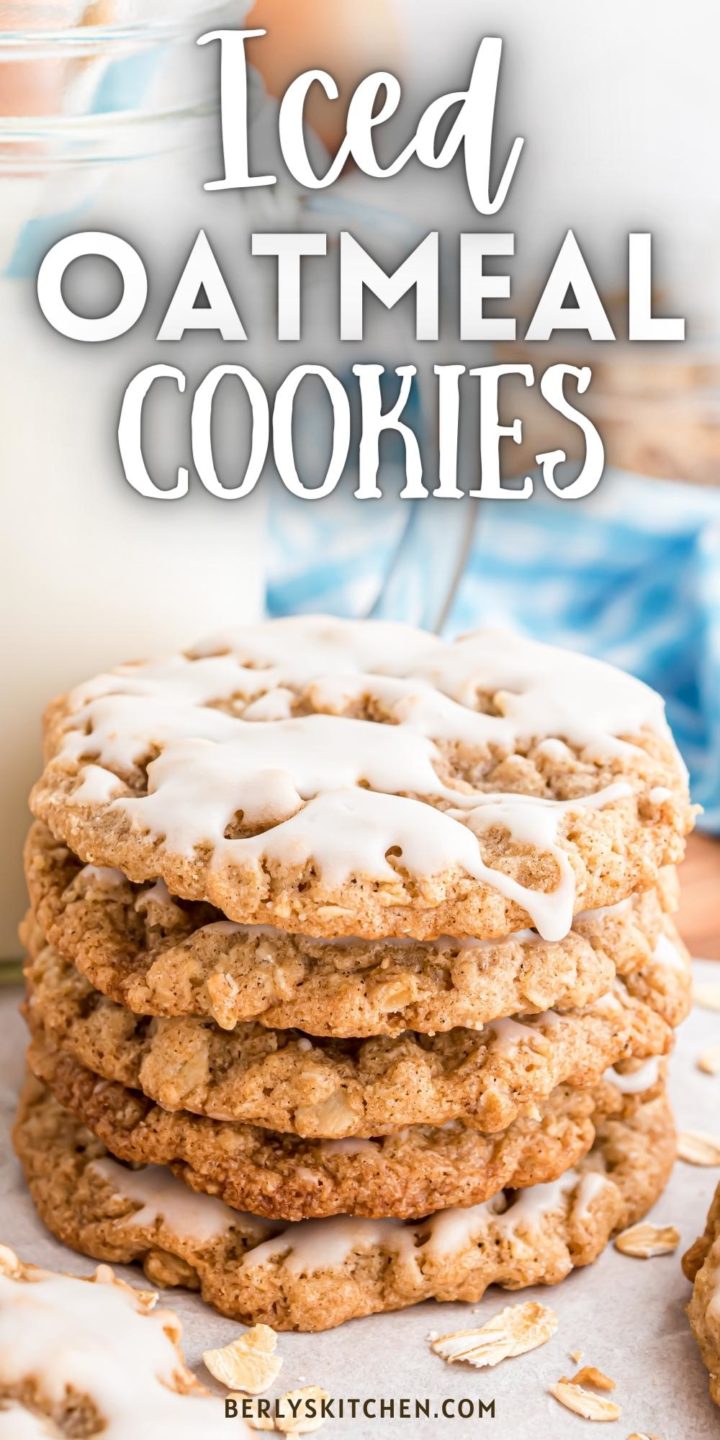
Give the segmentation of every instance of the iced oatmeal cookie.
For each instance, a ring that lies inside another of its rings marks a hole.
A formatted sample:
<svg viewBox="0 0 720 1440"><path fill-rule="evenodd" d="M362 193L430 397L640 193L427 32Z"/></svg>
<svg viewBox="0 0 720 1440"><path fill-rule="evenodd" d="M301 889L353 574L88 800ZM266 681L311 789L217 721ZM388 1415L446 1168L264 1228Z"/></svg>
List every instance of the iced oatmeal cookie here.
<svg viewBox="0 0 720 1440"><path fill-rule="evenodd" d="M678 862L692 818L685 772L668 730L661 699L643 684L603 664L507 634L480 632L451 643L402 626L301 617L254 627L157 663L126 666L80 687L53 704L47 718L45 771L32 793L31 808L85 863L120 869L135 884L160 878L178 898L211 904L240 924L264 923L314 936L498 938L530 924L549 942L565 938L578 911L609 905L657 884L662 867Z"/></svg>
<svg viewBox="0 0 720 1440"><path fill-rule="evenodd" d="M84 865L39 822L28 837L24 861L33 911L24 928L26 944L33 945L33 929L42 930L56 949L75 964L96 989L138 1014L208 1016L225 1030L250 1020L278 1029L295 1028L317 1035L365 1037L413 1030L425 1033L480 1026L505 1015L582 1007L606 992L618 973L634 986L646 985L657 943L669 934L666 917L676 906L676 872L664 870L659 887L628 898L608 909L576 915L571 932L561 942L544 941L535 930L525 930L498 941L443 937L435 941L326 939L286 933L270 926L244 926L228 921L209 905L173 898L162 881L133 884L119 870Z"/></svg>
<svg viewBox="0 0 720 1440"><path fill-rule="evenodd" d="M528 1104L542 1100L559 1084L592 1085L610 1064L664 1054L672 1047L672 1030L651 1002L635 998L620 979L609 992L581 1010L496 1020L478 1030L458 1029L432 1036L412 1033L359 1040L317 1038L292 1030L274 1030L249 1022L225 1033L207 1019L139 1017L97 993L72 965L48 946L27 959L27 1017L31 1028L42 1028L54 1044L101 1077L137 1089L168 1110L187 1110L216 1119L238 1121L311 1138L379 1137L406 1125L442 1125L454 1119L488 1132L505 1129Z"/></svg>
<svg viewBox="0 0 720 1440"><path fill-rule="evenodd" d="M109 1157L102 1143L33 1079L26 1087L15 1132L15 1143L37 1210L51 1231L66 1245L99 1259L125 1263L140 1261L152 1283L199 1289L206 1301L225 1314L249 1323L262 1321L282 1330L324 1330L354 1317L402 1308L427 1299L477 1301L494 1282L510 1289L560 1282L572 1269L596 1260L612 1233L641 1218L663 1190L676 1153L672 1117L665 1097L628 1096L622 1112L601 1124L592 1152L551 1185L501 1192L480 1206L440 1211L418 1223L350 1218L275 1226L230 1209L216 1198L194 1194L163 1168L129 1169Z"/></svg>
<svg viewBox="0 0 720 1440"><path fill-rule="evenodd" d="M0 1250L0 1433L2 1440L57 1440L69 1437L97 1438L148 1435L184 1440L220 1440L229 1431L220 1399L210 1394L185 1364L180 1344L181 1326L176 1313L156 1305L158 1295L129 1286L104 1265L86 1279L52 1272L24 1262L4 1245ZM239 1440L254 1433L236 1420L232 1431Z"/></svg>
<svg viewBox="0 0 720 1440"><path fill-rule="evenodd" d="M720 1186L718 1186L711 1204L704 1234L696 1240L683 1258L683 1268L687 1278L693 1282L693 1294L688 1309L690 1324L697 1341L703 1361L709 1373L709 1390L714 1402L720 1406Z"/></svg>
<svg viewBox="0 0 720 1440"><path fill-rule="evenodd" d="M309 1141L248 1126L210 1120L183 1111L167 1112L137 1092L112 1082L99 1083L96 1076L38 1034L29 1048L28 1060L31 1071L48 1085L54 1096L103 1142L114 1157L127 1163L166 1165L192 1189L219 1196L233 1208L293 1221L339 1214L419 1218L440 1207L478 1204L506 1186L517 1189L554 1180L590 1150L599 1122L622 1107L627 1085L636 1093L663 1090L663 1067L654 1061L625 1077L614 1071L593 1088L558 1087L545 1102L515 1120L507 1130L488 1136L455 1122L445 1127L410 1126L375 1140Z"/></svg>

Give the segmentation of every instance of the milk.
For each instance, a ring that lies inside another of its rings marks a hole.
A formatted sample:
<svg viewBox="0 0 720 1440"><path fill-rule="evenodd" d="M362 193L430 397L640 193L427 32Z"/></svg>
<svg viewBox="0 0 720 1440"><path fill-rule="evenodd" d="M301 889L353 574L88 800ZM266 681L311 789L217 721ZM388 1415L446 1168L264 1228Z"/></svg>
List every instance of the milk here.
<svg viewBox="0 0 720 1440"><path fill-rule="evenodd" d="M55 225L60 233L83 228L110 229L130 237L147 260L153 290L164 275L171 279L192 227L202 224L202 183L185 162L166 162L140 177L135 161L109 174L70 168L62 185L45 175L3 174L0 149L0 465L3 511L0 583L5 621L2 669L4 723L0 765L3 824L0 845L0 959L20 953L16 929L26 904L20 854L29 822L27 795L40 768L41 712L50 698L82 679L122 661L184 646L209 631L260 618L263 604L263 491L239 503L225 502L207 494L195 480L187 497L171 504L144 499L131 490L124 477L117 447L117 423L124 386L138 369L159 359L191 369L237 355L217 352L217 337L195 336L177 346L156 346L152 316L127 337L105 345L81 345L54 334L40 313L33 283L37 264L17 265L18 238L27 234L28 218L52 222L60 194L77 209ZM189 415L173 386L153 398L149 443L153 466L168 477L189 460ZM253 217L240 205L227 213L240 245Z"/></svg>

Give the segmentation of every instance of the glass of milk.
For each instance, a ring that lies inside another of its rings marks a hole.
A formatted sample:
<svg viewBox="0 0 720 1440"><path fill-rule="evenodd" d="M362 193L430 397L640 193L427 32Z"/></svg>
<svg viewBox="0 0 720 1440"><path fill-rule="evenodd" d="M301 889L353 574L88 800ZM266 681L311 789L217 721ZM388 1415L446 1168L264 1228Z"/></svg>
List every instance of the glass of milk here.
<svg viewBox="0 0 720 1440"><path fill-rule="evenodd" d="M207 4L118 3L103 0L86 5L60 1L0 6L0 468L3 497L2 597L4 614L3 709L5 720L0 760L3 826L0 847L0 960L20 954L16 930L26 902L20 858L28 823L27 794L40 766L40 721L47 700L76 682L116 663L187 644L204 632L259 617L263 601L263 514L254 497L231 505L208 495L196 483L184 500L165 504L139 497L124 481L115 438L124 385L138 369L160 360L199 372L233 353L210 354L211 338L196 334L177 346L156 346L153 314L127 337L105 344L78 344L55 335L40 314L34 289L39 260L56 238L79 229L111 230L130 240L142 254L150 276L151 298L168 281L167 301L197 229L222 224L242 254L244 234L253 228L252 200L229 195L210 213L202 182L217 172L217 119L211 112L214 46L197 49L193 39L219 19ZM188 409L157 416L160 437L150 440L155 465L171 479L181 463L190 466ZM234 3L221 17L225 24L242 24L243 4Z"/></svg>

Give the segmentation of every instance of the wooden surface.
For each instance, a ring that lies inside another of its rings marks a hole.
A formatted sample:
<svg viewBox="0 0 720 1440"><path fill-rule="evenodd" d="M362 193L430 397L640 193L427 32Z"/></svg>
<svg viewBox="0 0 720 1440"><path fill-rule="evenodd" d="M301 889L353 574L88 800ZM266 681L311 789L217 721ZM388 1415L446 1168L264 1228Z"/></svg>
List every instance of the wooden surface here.
<svg viewBox="0 0 720 1440"><path fill-rule="evenodd" d="M692 954L698 957L720 960L720 840L696 834L690 837L687 857L680 872L682 885L681 904L679 921L682 934Z"/></svg>

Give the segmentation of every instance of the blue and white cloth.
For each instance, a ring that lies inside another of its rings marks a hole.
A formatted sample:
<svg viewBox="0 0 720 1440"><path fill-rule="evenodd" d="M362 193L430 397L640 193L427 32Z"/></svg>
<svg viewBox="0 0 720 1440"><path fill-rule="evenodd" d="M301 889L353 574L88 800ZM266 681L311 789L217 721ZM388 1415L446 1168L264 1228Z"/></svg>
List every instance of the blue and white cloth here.
<svg viewBox="0 0 720 1440"><path fill-rule="evenodd" d="M720 833L720 491L608 472L593 498L566 503L541 492L524 502L402 502L386 494L383 501L357 503L348 495L310 504L275 492L271 500L268 605L271 614L318 610L345 615L376 614L441 628L450 635L482 625L513 627L542 640L595 655L636 674L663 694L672 726L690 770L695 801L704 807L700 826ZM443 617L444 602L458 568L463 573L448 613Z"/></svg>

